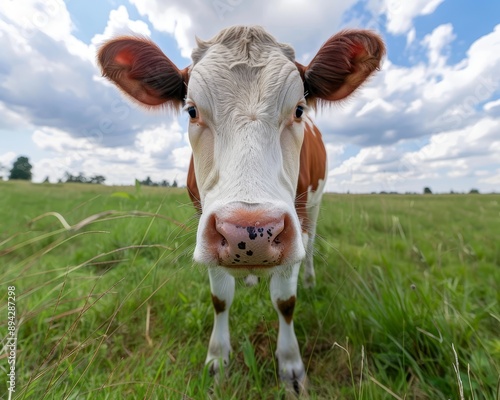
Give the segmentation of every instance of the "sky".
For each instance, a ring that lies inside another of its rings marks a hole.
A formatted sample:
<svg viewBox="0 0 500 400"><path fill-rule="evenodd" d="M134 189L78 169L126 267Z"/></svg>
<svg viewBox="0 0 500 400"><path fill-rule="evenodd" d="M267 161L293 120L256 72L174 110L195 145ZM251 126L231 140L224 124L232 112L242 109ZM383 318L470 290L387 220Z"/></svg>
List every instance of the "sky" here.
<svg viewBox="0 0 500 400"><path fill-rule="evenodd" d="M0 165L4 167L0 172L5 179L17 156L28 156L33 166L33 182L42 182L46 177L56 183L65 173L106 176L106 184L129 185L148 176L155 181L169 180L184 184L191 151L187 134L188 114L145 110L129 101L111 84L102 77L95 61L96 48L115 35L136 34L151 38L180 69L189 66L196 37L208 40L228 25L262 25L281 42L291 44L295 49L297 61L307 65L328 37L345 28L371 29L380 33L387 45L387 55L379 72L347 101L314 112L313 118L322 132L329 156L328 191L358 193L389 191L422 193L424 186L435 192L467 192L473 188L483 193L500 192L500 0L438 0L168 0L1 0L0 8Z"/></svg>

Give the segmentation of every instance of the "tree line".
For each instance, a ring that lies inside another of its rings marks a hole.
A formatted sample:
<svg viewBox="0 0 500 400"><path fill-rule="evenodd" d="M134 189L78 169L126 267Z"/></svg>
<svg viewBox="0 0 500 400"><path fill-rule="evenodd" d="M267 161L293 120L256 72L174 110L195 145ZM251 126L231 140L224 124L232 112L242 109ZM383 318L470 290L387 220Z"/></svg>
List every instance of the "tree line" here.
<svg viewBox="0 0 500 400"><path fill-rule="evenodd" d="M31 181L33 176L32 171L33 167L29 161L28 157L22 156L17 158L10 170L6 167L0 164L0 180L3 180L3 171L9 171L8 177L9 180L24 180ZM63 178L59 179L57 183L74 183L97 184L104 184L106 178L102 175L96 175L88 177L81 172L75 176L69 172L65 172ZM178 187L178 183L175 179L171 184L168 180L164 180L157 182L153 181L149 176L144 180L140 181L140 184L144 186L173 187ZM43 182L46 183L50 183L48 175Z"/></svg>

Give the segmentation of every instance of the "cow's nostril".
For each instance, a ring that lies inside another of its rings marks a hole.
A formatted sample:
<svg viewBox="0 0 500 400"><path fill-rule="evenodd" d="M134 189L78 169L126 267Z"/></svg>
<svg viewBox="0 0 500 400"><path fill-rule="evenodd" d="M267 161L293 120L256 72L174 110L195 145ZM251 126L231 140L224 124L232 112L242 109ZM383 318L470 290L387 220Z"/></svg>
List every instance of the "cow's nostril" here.
<svg viewBox="0 0 500 400"><path fill-rule="evenodd" d="M207 225L206 235L206 239L209 247L216 249L220 247L225 249L229 244L228 240L218 228L216 222L216 218L213 214L210 219Z"/></svg>
<svg viewBox="0 0 500 400"><path fill-rule="evenodd" d="M276 246L289 243L292 241L293 235L293 229L290 228L292 223L289 216L285 214L283 221L279 226L278 230L272 233L276 235L271 243ZM272 238L272 236L269 237Z"/></svg>

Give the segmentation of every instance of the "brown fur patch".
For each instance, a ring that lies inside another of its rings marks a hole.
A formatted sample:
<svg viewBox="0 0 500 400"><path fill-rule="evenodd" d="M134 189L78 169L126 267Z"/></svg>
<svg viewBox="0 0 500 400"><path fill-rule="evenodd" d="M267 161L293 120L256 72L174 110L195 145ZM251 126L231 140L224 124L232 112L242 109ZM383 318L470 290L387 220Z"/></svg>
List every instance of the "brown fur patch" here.
<svg viewBox="0 0 500 400"><path fill-rule="evenodd" d="M323 142L321 133L315 125L305 124L304 139L300 155L300 168L297 188L296 193L295 207L302 227L303 232L308 232L309 228L309 217L306 206L309 188L314 192L318 189L319 181L325 179L327 158L325 146Z"/></svg>
<svg viewBox="0 0 500 400"><path fill-rule="evenodd" d="M294 309L295 306L296 296L291 296L289 299L285 300L278 300L277 303L278 308L281 313L285 319L285 321L289 324L292 322Z"/></svg>
<svg viewBox="0 0 500 400"><path fill-rule="evenodd" d="M218 314L224 312L226 307L226 303L225 301L220 299L216 296L212 294L212 301L216 314Z"/></svg>

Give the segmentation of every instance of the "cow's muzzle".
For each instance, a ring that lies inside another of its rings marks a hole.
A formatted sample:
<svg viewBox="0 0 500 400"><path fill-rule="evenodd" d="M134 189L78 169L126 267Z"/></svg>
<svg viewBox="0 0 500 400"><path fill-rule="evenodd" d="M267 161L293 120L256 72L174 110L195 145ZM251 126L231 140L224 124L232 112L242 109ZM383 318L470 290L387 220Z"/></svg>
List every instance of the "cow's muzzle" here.
<svg viewBox="0 0 500 400"><path fill-rule="evenodd" d="M228 211L212 213L208 219L204 234L207 246L209 250L217 260L218 265L233 268L271 267L288 263L290 256L297 258L297 254L291 255L296 252L297 236L297 228L293 223L292 218L288 213L281 210L269 210L262 207L243 205L231 205Z"/></svg>

